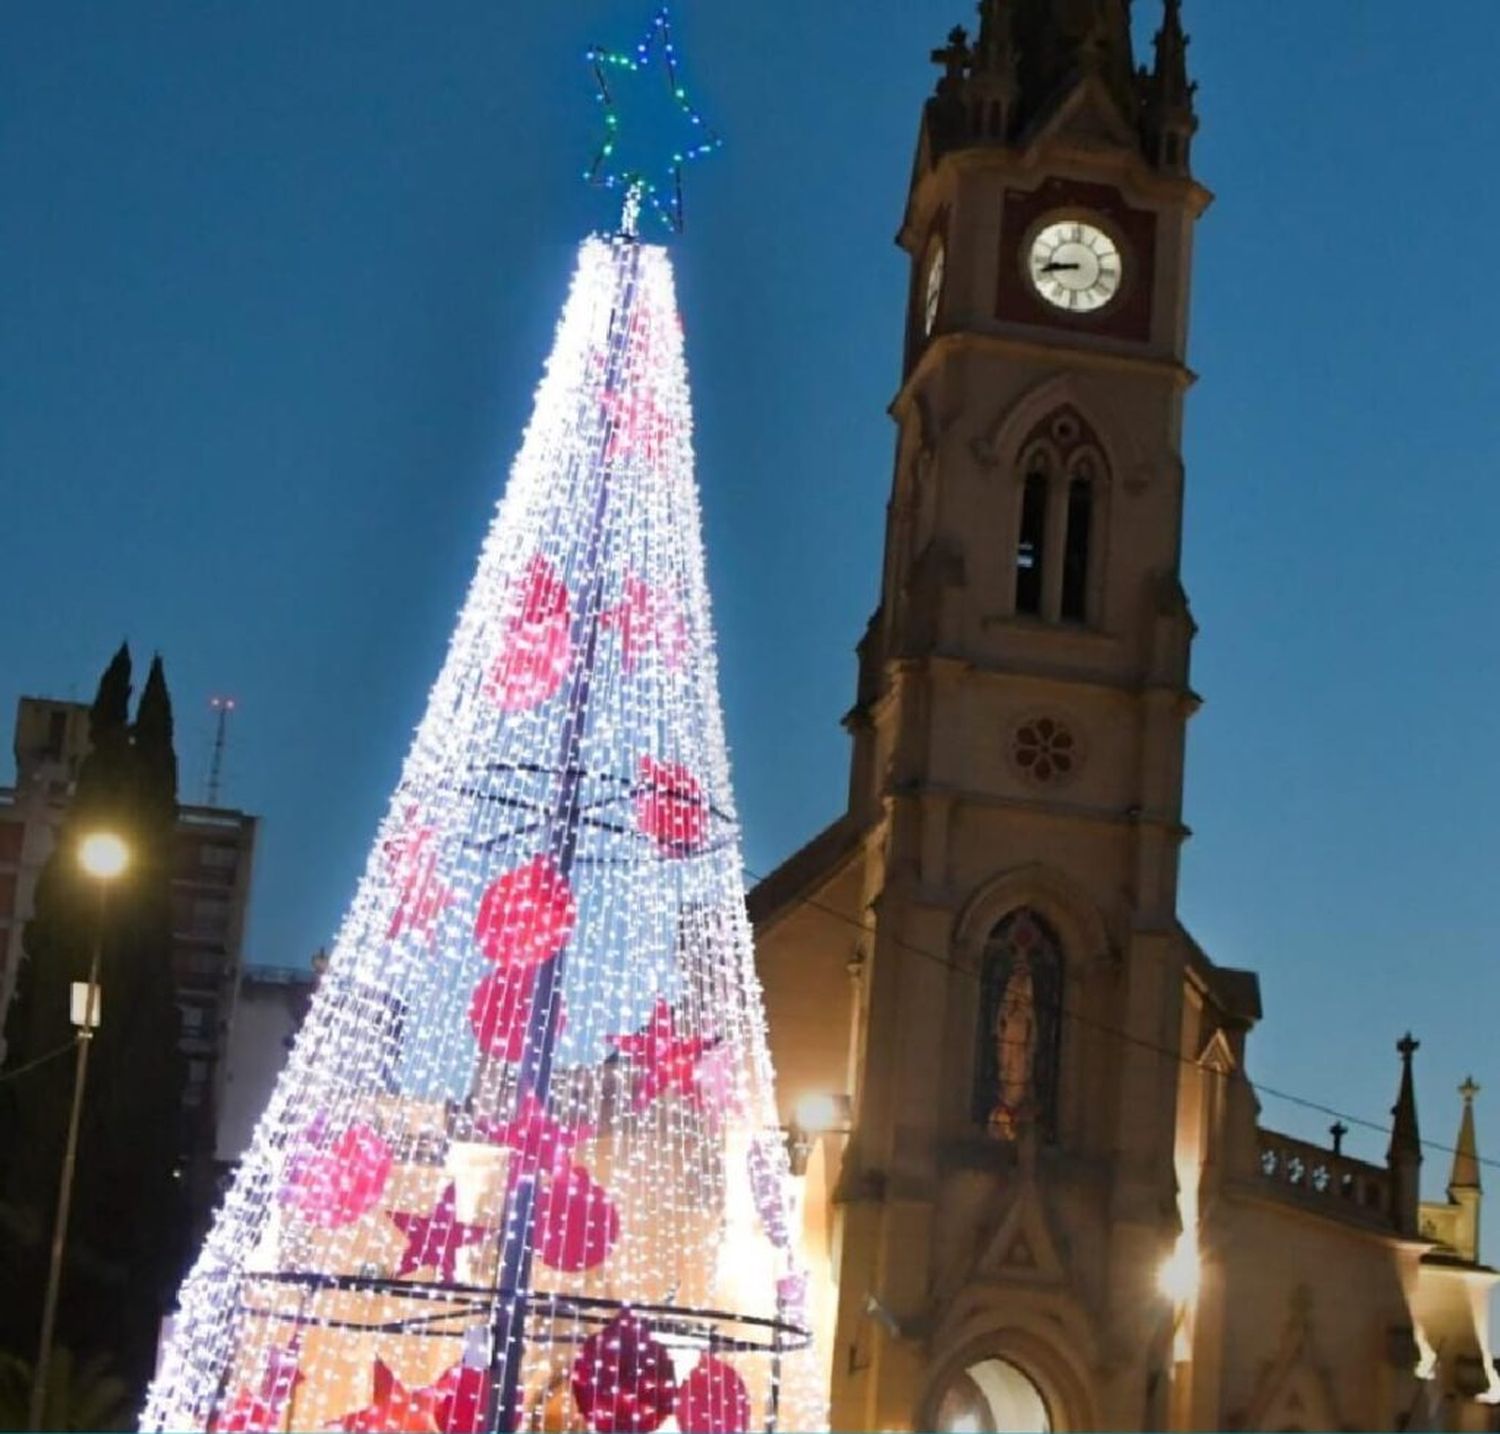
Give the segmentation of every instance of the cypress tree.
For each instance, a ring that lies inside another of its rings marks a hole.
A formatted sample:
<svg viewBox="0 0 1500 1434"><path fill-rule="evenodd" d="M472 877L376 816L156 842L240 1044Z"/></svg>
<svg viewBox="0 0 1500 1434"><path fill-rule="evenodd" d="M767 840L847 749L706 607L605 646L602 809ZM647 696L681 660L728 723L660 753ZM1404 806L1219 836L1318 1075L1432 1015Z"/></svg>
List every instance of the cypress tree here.
<svg viewBox="0 0 1500 1434"><path fill-rule="evenodd" d="M111 1352L133 1388L143 1385L153 1363L158 1323L178 1268L180 1211L175 1165L183 1083L172 955L171 885L175 847L176 771L170 698L159 658L152 665L133 727L129 725L130 655L122 646L101 680L90 718L90 745L54 852L39 878L34 915L23 936L26 956L12 1023L12 1066L66 1046L73 1036L67 995L71 981L85 981L96 938L101 942L101 1024L93 1045L80 1134L57 1343L82 1352ZM4 1186L18 1245L10 1261L21 1273L16 1299L0 1301L0 1329L7 1344L28 1358L34 1352L74 1070L72 1059L52 1061L9 1085L11 1137ZM80 836L97 827L117 831L130 846L131 866L101 900L99 889L76 865Z"/></svg>
<svg viewBox="0 0 1500 1434"><path fill-rule="evenodd" d="M80 831L119 820L130 767L129 706L132 658L124 643L103 673L90 714L90 749L79 769L73 800L61 826L57 848L39 875L32 918L23 932L23 959L7 1024L9 1067L25 1067L69 1046L75 1034L69 1018L70 982L86 979L94 927L82 880L73 857ZM0 1088L5 1105L6 1262L15 1297L0 1302L0 1330L8 1347L28 1358L33 1354L40 1320L54 1210L73 1081L73 1060L53 1059ZM72 1263L86 1267L91 1263L88 1251L78 1245Z"/></svg>
<svg viewBox="0 0 1500 1434"><path fill-rule="evenodd" d="M76 1231L89 1249L108 1253L111 1281L120 1287L112 1318L90 1317L81 1330L109 1340L128 1375L144 1379L154 1360L159 1319L179 1271L176 1236L183 1217L177 1169L184 1076L179 1049L179 1018L173 962L171 885L175 860L177 777L171 705L159 657L153 661L137 711L122 826L131 850L131 870L110 894L103 978L105 1016L96 1045L77 1176L89 1195L78 1203Z"/></svg>

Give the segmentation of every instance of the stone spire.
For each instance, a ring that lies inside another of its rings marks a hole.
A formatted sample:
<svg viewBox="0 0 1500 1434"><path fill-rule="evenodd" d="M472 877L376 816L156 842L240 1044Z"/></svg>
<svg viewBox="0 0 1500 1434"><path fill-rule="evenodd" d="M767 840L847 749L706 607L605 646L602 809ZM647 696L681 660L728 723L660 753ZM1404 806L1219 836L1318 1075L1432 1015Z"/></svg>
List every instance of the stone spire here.
<svg viewBox="0 0 1500 1434"><path fill-rule="evenodd" d="M1458 1088L1464 1104L1447 1192L1449 1206L1456 1210L1450 1241L1460 1256L1471 1261L1479 1261L1482 1193L1473 1108L1474 1099L1480 1089L1470 1077Z"/></svg>
<svg viewBox="0 0 1500 1434"><path fill-rule="evenodd" d="M974 67L976 74L996 75L1007 74L1014 80L1017 56L1014 41L1013 0L979 0L980 28L974 55Z"/></svg>
<svg viewBox="0 0 1500 1434"><path fill-rule="evenodd" d="M984 144L1006 144L1064 100L1085 76L1097 74L1114 98L1122 118L1133 132L1139 123L1139 98L1134 73L1130 34L1130 0L979 0L979 33L971 45L967 32L955 28L945 48L933 52L933 59L944 71L928 114L935 151Z"/></svg>
<svg viewBox="0 0 1500 1434"><path fill-rule="evenodd" d="M1456 1198L1459 1191L1480 1191L1481 1180L1474 1121L1473 1102L1480 1089L1470 1076L1458 1089L1463 1101L1463 1109L1448 1188L1449 1198Z"/></svg>
<svg viewBox="0 0 1500 1434"><path fill-rule="evenodd" d="M1113 95L1124 119L1134 126L1137 106L1130 28L1130 0L1012 0L1015 42L1019 50L1019 72L1022 110L1029 121L1063 98L1085 74L1096 73Z"/></svg>
<svg viewBox="0 0 1500 1434"><path fill-rule="evenodd" d="M1013 27L1013 0L979 0L980 28L974 52L970 86L973 109L973 127L976 133L992 140L1007 141L1012 134L1019 95L1018 60Z"/></svg>
<svg viewBox="0 0 1500 1434"><path fill-rule="evenodd" d="M1182 27L1181 0L1165 0L1163 22L1155 37L1155 65L1149 73L1143 67L1137 79L1142 97L1143 136L1150 159L1166 172L1181 174L1189 173L1191 141L1199 125L1193 101L1197 86L1188 77L1186 54L1189 39Z"/></svg>
<svg viewBox="0 0 1500 1434"><path fill-rule="evenodd" d="M1402 1061L1402 1072L1397 1101L1392 1110L1393 1124L1387 1162L1392 1181L1392 1216L1398 1230L1404 1234L1415 1234L1418 1226L1419 1176L1422 1156L1415 1098L1412 1059L1421 1044L1408 1032L1396 1045Z"/></svg>

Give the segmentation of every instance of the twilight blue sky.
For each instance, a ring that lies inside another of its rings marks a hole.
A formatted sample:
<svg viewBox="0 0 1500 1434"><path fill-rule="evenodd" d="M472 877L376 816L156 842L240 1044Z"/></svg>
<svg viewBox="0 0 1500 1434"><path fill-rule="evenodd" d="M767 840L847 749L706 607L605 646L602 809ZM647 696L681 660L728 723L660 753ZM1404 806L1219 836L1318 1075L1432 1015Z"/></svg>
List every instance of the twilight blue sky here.
<svg viewBox="0 0 1500 1434"><path fill-rule="evenodd" d="M202 795L213 691L238 696L226 796L265 817L249 951L262 964L297 964L332 933L387 798L528 408L580 235L610 208L579 182L596 120L582 48L634 39L648 0L533 5L478 0L132 0L127 6L16 0L0 33L0 485L9 529L0 583L0 713L24 691L85 697L117 640L163 652L178 707L185 797ZM1201 625L1194 678L1209 703L1191 730L1183 914L1216 959L1260 971L1269 1016L1252 1043L1252 1074L1272 1085L1380 1119L1395 1093L1397 1035L1415 1029L1425 1134L1450 1140L1462 1076L1481 1080L1481 1141L1500 1157L1494 864L1500 856L1500 759L1496 758L1500 369L1497 365L1500 111L1492 103L1500 11L1491 0L1420 6L1389 0L1188 0L1203 123L1197 170L1220 197L1202 224L1195 296L1185 576ZM854 644L875 597L906 278L894 245L930 48L970 12L969 0L681 0L677 21L691 84L730 145L694 182L679 256L728 717L750 865L763 873L841 807ZM1328 1121L1267 1099L1266 1122L1319 1137ZM1349 1148L1378 1157L1384 1142L1359 1131Z"/></svg>

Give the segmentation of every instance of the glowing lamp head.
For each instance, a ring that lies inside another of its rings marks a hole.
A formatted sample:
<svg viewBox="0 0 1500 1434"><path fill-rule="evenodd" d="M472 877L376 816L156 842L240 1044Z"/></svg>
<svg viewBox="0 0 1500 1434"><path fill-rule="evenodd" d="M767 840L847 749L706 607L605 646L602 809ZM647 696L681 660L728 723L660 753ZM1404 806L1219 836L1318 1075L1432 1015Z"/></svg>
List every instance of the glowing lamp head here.
<svg viewBox="0 0 1500 1434"><path fill-rule="evenodd" d="M79 842L78 857L80 868L93 879L112 882L125 872L129 864L129 849L121 837L112 832L101 831L88 834Z"/></svg>
<svg viewBox="0 0 1500 1434"><path fill-rule="evenodd" d="M799 1130L810 1135L824 1134L835 1130L841 1124L838 1098L828 1094L808 1094L799 1099L795 1108L794 1117Z"/></svg>
<svg viewBox="0 0 1500 1434"><path fill-rule="evenodd" d="M1185 1234L1179 1241L1173 1253L1162 1264L1158 1273L1158 1288L1163 1295L1178 1306L1188 1305L1196 1299L1201 1283L1201 1266L1197 1251L1189 1236Z"/></svg>

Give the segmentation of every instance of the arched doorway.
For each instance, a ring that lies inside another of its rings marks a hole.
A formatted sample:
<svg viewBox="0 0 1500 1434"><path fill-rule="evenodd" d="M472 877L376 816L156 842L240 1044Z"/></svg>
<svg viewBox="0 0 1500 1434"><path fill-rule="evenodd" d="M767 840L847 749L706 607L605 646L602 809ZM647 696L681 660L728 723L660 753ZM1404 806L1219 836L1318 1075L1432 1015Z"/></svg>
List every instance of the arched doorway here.
<svg viewBox="0 0 1500 1434"><path fill-rule="evenodd" d="M991 1357L969 1365L951 1382L939 1401L935 1423L939 1434L1049 1434L1054 1426L1046 1403L1036 1384L1025 1373L1009 1361Z"/></svg>

